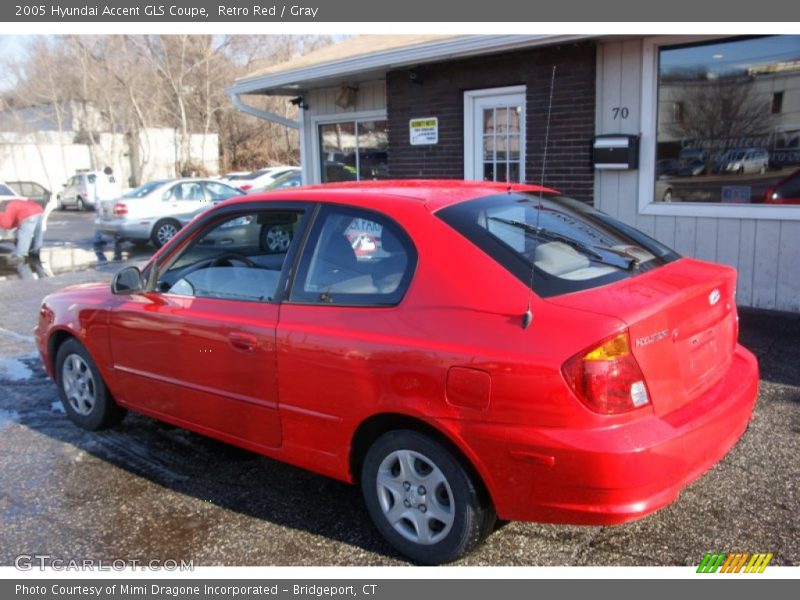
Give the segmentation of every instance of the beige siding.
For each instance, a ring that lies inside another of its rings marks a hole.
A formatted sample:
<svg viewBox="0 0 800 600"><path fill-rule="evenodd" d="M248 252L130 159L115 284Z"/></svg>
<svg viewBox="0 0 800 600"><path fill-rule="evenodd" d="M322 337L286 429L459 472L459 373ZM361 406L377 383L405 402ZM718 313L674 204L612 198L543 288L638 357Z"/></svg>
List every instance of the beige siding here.
<svg viewBox="0 0 800 600"><path fill-rule="evenodd" d="M800 221L641 215L638 206L639 170L622 172L597 172L595 182L595 203L598 208L645 231L684 255L731 265L738 269L737 301L740 305L800 313ZM598 99L596 123L598 134L616 133L637 134L641 129L642 87L642 40L637 38L599 44L597 73ZM629 113L628 119L613 118L613 108L627 106Z"/></svg>

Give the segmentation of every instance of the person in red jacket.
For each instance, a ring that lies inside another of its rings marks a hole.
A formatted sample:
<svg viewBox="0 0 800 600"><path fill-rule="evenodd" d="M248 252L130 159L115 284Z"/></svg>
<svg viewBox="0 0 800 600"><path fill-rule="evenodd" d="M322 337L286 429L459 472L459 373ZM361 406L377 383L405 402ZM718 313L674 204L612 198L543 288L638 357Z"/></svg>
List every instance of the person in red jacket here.
<svg viewBox="0 0 800 600"><path fill-rule="evenodd" d="M17 263L29 256L37 258L42 245L42 231L43 209L36 201L19 199L8 201L5 207L0 213L0 228L7 229L17 228L17 239L14 257Z"/></svg>

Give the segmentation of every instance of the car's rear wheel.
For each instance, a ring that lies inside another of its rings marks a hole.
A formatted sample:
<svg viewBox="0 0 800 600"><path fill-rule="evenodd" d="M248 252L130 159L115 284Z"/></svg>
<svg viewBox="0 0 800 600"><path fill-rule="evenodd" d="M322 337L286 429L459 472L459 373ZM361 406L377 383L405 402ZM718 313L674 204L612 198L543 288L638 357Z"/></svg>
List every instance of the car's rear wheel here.
<svg viewBox="0 0 800 600"><path fill-rule="evenodd" d="M126 413L125 409L116 404L105 384L94 362L83 345L73 338L61 344L56 357L56 381L61 400L68 418L79 427L89 430L99 430L114 426L120 422Z"/></svg>
<svg viewBox="0 0 800 600"><path fill-rule="evenodd" d="M82 197L77 197L76 203L77 201L77 203L76 207L78 211L83 212L87 210L87 206L85 202Z"/></svg>
<svg viewBox="0 0 800 600"><path fill-rule="evenodd" d="M160 248L172 239L176 235L180 228L180 223L173 219L165 219L156 224L151 235L151 240L156 248Z"/></svg>
<svg viewBox="0 0 800 600"><path fill-rule="evenodd" d="M379 531L396 549L416 562L426 564L439 564L456 560L476 547L492 529L496 517L492 506L479 484L453 453L440 443L421 433L409 430L399 430L385 433L370 447L364 459L361 476L362 491L369 514Z"/></svg>

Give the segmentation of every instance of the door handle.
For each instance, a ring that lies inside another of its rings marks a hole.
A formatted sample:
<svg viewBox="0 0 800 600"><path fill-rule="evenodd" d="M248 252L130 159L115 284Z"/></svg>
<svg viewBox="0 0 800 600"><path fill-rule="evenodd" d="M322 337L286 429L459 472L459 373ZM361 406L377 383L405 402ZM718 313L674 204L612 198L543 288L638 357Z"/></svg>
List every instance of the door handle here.
<svg viewBox="0 0 800 600"><path fill-rule="evenodd" d="M253 352L256 350L258 342L257 338L253 335L244 333L231 333L228 337L229 342L235 349L247 352Z"/></svg>

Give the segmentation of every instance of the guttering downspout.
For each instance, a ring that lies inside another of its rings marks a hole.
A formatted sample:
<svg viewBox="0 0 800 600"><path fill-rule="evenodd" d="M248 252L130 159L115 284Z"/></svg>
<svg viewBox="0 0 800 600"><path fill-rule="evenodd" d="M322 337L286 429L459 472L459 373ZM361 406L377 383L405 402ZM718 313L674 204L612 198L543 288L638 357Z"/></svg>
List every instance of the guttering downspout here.
<svg viewBox="0 0 800 600"><path fill-rule="evenodd" d="M300 129L301 125L300 121L292 120L254 107L243 102L238 94L231 94L232 105L238 110L242 112L263 120L274 122L290 128Z"/></svg>

